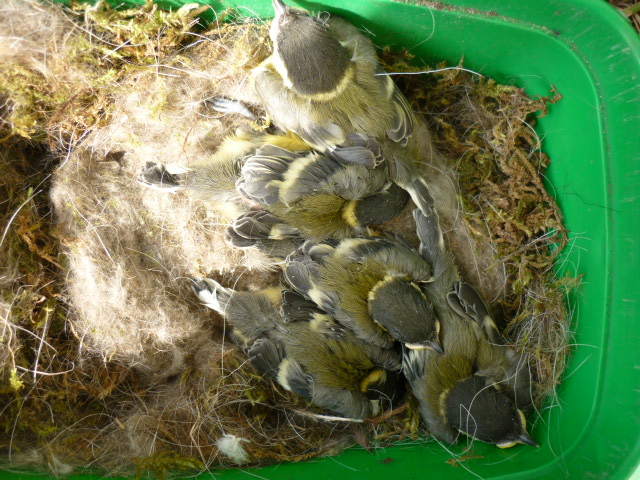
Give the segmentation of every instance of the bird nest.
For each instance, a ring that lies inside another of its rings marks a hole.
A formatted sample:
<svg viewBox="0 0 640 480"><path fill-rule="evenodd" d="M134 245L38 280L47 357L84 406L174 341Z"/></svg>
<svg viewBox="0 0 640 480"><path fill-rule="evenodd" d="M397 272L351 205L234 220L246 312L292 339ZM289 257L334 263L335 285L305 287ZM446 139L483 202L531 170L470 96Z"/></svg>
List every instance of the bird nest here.
<svg viewBox="0 0 640 480"><path fill-rule="evenodd" d="M268 26L257 19L243 19L235 12L224 12L204 28L197 19L207 8L190 6L168 13L150 2L133 10L113 10L105 3L64 7L23 0L9 0L0 7L0 256L0 416L2 465L31 465L65 475L77 468L102 468L114 473L151 472L161 478L169 471L218 468L301 460L337 453L355 443L369 449L402 441L428 441L410 404L362 423L330 421L317 416L323 412L258 375L228 337L222 318L200 306L188 288L187 276L210 276L239 290L254 290L281 282L279 272L258 252L234 250L223 240L228 213L181 196L146 189L135 181L147 161L188 165L206 159L243 120L208 109L206 99L220 95L253 103L248 73L269 54ZM511 343L533 356L537 406L549 401L564 372L571 334L566 295L579 281L553 273L567 238L560 210L545 188L543 173L550 162L533 128L536 116L561 97L531 98L522 90L458 69L436 69L428 74L399 77L398 83L418 112L424 112L417 130L425 155L421 167L436 196L449 244L466 278L480 288ZM405 52L384 51L382 57L387 69L400 72L416 71ZM409 214L387 226L414 236Z"/></svg>

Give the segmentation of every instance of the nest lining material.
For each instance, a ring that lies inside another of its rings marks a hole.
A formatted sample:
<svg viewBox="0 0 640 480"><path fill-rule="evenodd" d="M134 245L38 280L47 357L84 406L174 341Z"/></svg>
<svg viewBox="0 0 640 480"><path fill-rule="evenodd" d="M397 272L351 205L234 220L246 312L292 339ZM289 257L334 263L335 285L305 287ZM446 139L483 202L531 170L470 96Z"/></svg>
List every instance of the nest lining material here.
<svg viewBox="0 0 640 480"><path fill-rule="evenodd" d="M70 9L23 0L9 0L0 9L0 56L0 178L2 227L0 277L0 427L7 433L0 442L5 462L12 466L33 465L61 474L83 467L99 467L113 472L152 472L159 478L172 471L302 460L335 453L356 442L367 448L419 437L418 418L409 406L362 424L319 421L307 412L323 413L256 374L227 337L222 319L198 305L187 286L186 276L210 276L241 291L279 283L279 276L258 252L232 250L223 239L228 212L215 210L181 194L170 195L141 187L135 180L147 161L186 166L209 157L223 138L241 124L239 119L212 114L203 101L218 94L252 103L248 72L269 54L268 26L256 21L211 24L206 31L196 29L200 10L191 5L169 14L150 2L134 10L112 10L104 2L93 6L77 4ZM567 238L558 207L546 191L540 175L549 163L531 126L532 116L560 97L531 99L522 90L454 70L398 81L417 111L431 111L416 131L424 157L422 169L432 188L449 242L466 278L478 286L499 316L509 338L535 358L538 405L553 392L564 370L570 335L565 296L578 281L554 277L553 266ZM397 71L412 70L407 54L384 51L387 68ZM408 214L386 226L413 236Z"/></svg>

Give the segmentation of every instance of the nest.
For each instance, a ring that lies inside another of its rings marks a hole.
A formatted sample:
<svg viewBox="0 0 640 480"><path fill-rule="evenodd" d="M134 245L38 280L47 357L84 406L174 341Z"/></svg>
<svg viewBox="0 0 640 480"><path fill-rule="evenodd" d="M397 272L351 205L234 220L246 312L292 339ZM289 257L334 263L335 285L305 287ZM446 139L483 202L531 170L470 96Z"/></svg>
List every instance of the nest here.
<svg viewBox="0 0 640 480"><path fill-rule="evenodd" d="M245 20L227 11L204 29L197 19L208 8L189 6L167 13L150 2L134 10L113 10L103 3L66 8L22 0L9 0L0 11L0 61L0 259L0 427L7 433L0 441L3 463L13 466L31 465L65 475L77 468L102 468L114 473L151 472L161 479L167 472L293 461L334 454L355 443L369 448L420 437L417 415L407 406L362 424L319 420L308 412L322 412L255 373L240 350L227 337L223 320L200 306L189 290L186 276L209 276L238 289L253 290L279 282L279 275L259 253L232 249L223 239L228 212L215 210L189 198L143 188L135 179L147 161L187 166L209 157L223 138L242 124L235 117L214 115L205 100L218 95L253 102L247 83L249 72L269 54L268 26L254 19ZM481 288L511 341L534 357L538 406L553 392L564 370L570 336L566 294L579 280L555 277L553 266L568 240L559 209L545 188L542 175L549 162L532 127L536 114L560 96L532 99L522 90L454 69L398 81L417 112L429 112L417 130L424 154L422 170L441 202L438 206L448 239L466 277ZM388 69L414 71L405 52L383 52ZM407 214L393 223L394 230L413 233Z"/></svg>

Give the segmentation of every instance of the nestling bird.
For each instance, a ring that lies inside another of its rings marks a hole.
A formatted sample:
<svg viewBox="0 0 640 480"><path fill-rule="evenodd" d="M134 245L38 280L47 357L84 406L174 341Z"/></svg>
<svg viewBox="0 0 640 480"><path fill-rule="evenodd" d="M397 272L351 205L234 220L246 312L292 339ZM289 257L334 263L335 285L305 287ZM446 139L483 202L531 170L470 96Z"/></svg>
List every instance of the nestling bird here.
<svg viewBox="0 0 640 480"><path fill-rule="evenodd" d="M489 314L486 304L472 286L461 281L453 259L444 246L436 213L425 215L416 208L414 215L421 244L420 251L433 268L434 281L423 286L425 294L432 303L436 316L440 322L444 354L440 355L428 350L418 351L404 350L403 368L412 392L419 404L419 412L429 431L437 439L453 444L461 434L505 448L521 443L538 446L526 430L523 410L531 406L531 374L526 356L517 354L513 349L492 341L502 338Z"/></svg>
<svg viewBox="0 0 640 480"><path fill-rule="evenodd" d="M333 236L343 237L366 231L367 226L382 223L395 217L404 207L408 200L407 193L389 180L384 169L349 163L311 151L309 146L294 134L273 135L244 132L228 138L210 158L181 173L172 173L162 164L149 163L140 176L142 183L169 191L184 190L193 194L218 212L230 211L235 220L230 225L228 237L233 245L240 247L256 246L262 250L277 256L289 254L295 247L291 242L306 238L319 240ZM356 136L351 141L351 146L366 148L373 158L381 154L373 146ZM256 208L266 210L270 215L256 212Z"/></svg>
<svg viewBox="0 0 640 480"><path fill-rule="evenodd" d="M389 180L386 172L380 168L369 168L363 165L351 164L314 152L296 153L270 144L259 149L245 161L236 185L239 192L278 218L285 224L297 229L302 237L320 240L331 237L342 238L365 232L367 226L382 223L397 216L408 201L407 193ZM236 226L234 230L241 232Z"/></svg>
<svg viewBox="0 0 640 480"><path fill-rule="evenodd" d="M249 358L258 371L274 379L286 389L306 398L316 405L349 419L363 419L377 414L399 400L403 392L403 379L400 372L401 357L397 350L379 348L363 343L347 330L341 327L328 315L294 292L278 288L254 292L239 292L223 287L213 279L193 279L192 288L204 305L220 313L234 328L234 333L248 349Z"/></svg>
<svg viewBox="0 0 640 480"><path fill-rule="evenodd" d="M313 17L307 10L287 6L280 0L273 0L275 15L270 31L274 53L253 71L255 90L272 121L283 130L294 132L320 152L329 152L346 142L352 133L366 134L376 139L384 137L404 145L413 132L414 117L409 105L390 77L375 75L383 71L378 61L374 47L370 40L347 21L335 16L324 18Z"/></svg>
<svg viewBox="0 0 640 480"><path fill-rule="evenodd" d="M350 23L336 16L314 17L307 10L287 6L280 0L273 0L275 15L269 32L274 46L272 55L253 71L254 87L263 107L275 125L284 130L294 132L319 151L347 162L371 166L371 148L353 144L354 137L366 138L369 145L376 143L382 154L375 159L375 164L386 170L389 179L408 192L416 204L422 209L420 187L424 182L415 165L415 144L405 148L413 134L415 119L411 107L390 76L385 75L371 40Z"/></svg>
<svg viewBox="0 0 640 480"><path fill-rule="evenodd" d="M236 184L246 157L265 145L276 146L292 152L305 152L312 148L294 134L279 134L275 135L240 129L237 133L224 139L216 151L207 158L176 173L171 172L164 164L149 162L140 174L139 181L148 186L169 192L183 190L205 203L209 208L230 218L234 218L247 210L246 201L236 189Z"/></svg>
<svg viewBox="0 0 640 480"><path fill-rule="evenodd" d="M312 300L321 308L332 315L340 324L350 329L364 342L384 348L390 348L397 340L409 348L423 349L428 348L438 352L443 351L438 338L439 323L435 316L430 302L421 290L419 285L432 280L431 267L418 253L398 240L378 238L350 238L339 242L305 243L302 248L302 255L294 253L286 259L285 277L293 289Z"/></svg>

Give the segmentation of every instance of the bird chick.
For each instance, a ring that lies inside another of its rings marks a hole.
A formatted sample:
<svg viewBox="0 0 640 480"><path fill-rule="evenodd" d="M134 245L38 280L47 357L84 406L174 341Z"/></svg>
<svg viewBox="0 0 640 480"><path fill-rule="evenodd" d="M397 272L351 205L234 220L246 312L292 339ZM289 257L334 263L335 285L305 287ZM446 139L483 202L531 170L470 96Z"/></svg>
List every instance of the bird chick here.
<svg viewBox="0 0 640 480"><path fill-rule="evenodd" d="M521 443L538 446L526 430L525 418L522 411L531 405L531 376L527 358L501 343L492 343L492 339L501 338L484 302L472 286L461 281L453 259L444 246L437 216L433 210L428 216L416 208L414 212L418 235L421 241L420 252L433 268L434 281L424 285L424 292L433 305L435 315L440 321L444 354L438 355L428 351L404 351L403 368L413 394L418 401L420 414L431 434L439 440L453 444L461 434L505 448Z"/></svg>
<svg viewBox="0 0 640 480"><path fill-rule="evenodd" d="M140 174L139 181L147 186L169 192L183 190L204 203L212 210L222 214L228 218L234 218L247 210L246 199L237 191L236 186L245 158L254 153L261 147L268 145L285 149L292 152L301 152L308 151L312 148L293 133L275 135L244 130L240 130L235 134L225 138L216 151L207 158L175 173L169 167L159 163L149 162Z"/></svg>
<svg viewBox="0 0 640 480"><path fill-rule="evenodd" d="M333 15L326 18L313 17L307 10L287 6L280 0L273 0L275 15L269 32L273 43L273 54L253 71L255 90L269 116L278 127L296 133L320 152L330 152L347 141L351 133L362 133L377 139L384 137L404 145L413 132L414 116L406 100L389 76L379 75L383 70L378 61L373 43L349 22Z"/></svg>
<svg viewBox="0 0 640 480"><path fill-rule="evenodd" d="M231 227L230 238L240 237L240 241L234 244L245 247L252 238L259 242L266 238L275 239L284 236L289 239L294 235L319 240L331 237L342 238L366 231L366 226L382 223L395 217L404 207L408 199L407 193L389 180L383 168L371 168L356 164L349 164L315 152L296 153L273 145L267 145L257 150L255 154L246 159L236 185L239 192L282 221L277 223L272 217L260 216L264 221L260 223L255 213L251 212L237 219Z"/></svg>
<svg viewBox="0 0 640 480"><path fill-rule="evenodd" d="M311 151L309 146L294 134L273 135L243 132L225 139L217 151L209 158L180 173L174 173L162 164L149 163L140 176L141 183L167 191L184 190L227 218L232 218L227 237L235 247L255 247L276 257L283 257L292 251L307 237L319 240L333 236L341 238L365 231L367 226L382 223L397 216L408 201L407 193L389 180L384 169L349 163ZM363 139L352 140L352 145L367 149L373 159L381 153ZM261 213L256 208L267 211Z"/></svg>
<svg viewBox="0 0 640 480"><path fill-rule="evenodd" d="M409 348L442 350L438 337L440 324L435 317L430 303L420 288L421 284L432 280L431 267L417 252L398 240L378 238L350 238L339 242L305 243L301 254L293 254L286 260L285 277L293 289L313 301L321 308L329 313L342 325L350 329L364 342L384 348L390 348L395 341L399 341Z"/></svg>
<svg viewBox="0 0 640 480"><path fill-rule="evenodd" d="M258 97L274 124L287 131L295 132L316 150L351 163L371 166L371 145L375 143L382 154L373 161L387 170L387 178L408 192L418 207L423 208L421 192L424 183L415 164L418 154L415 143L408 144L414 130L415 117L406 99L389 76L384 74L371 41L349 22L336 16L314 17L306 10L287 6L280 0L273 0L275 15L269 32L274 45L272 55L253 71L254 86ZM362 146L364 138L369 147Z"/></svg>
<svg viewBox="0 0 640 480"><path fill-rule="evenodd" d="M403 389L403 380L400 373L401 357L397 350L383 349L363 343L349 331L340 327L330 316L294 292L273 289L256 292L239 292L223 287L212 279L193 280L193 290L204 305L220 313L234 328L234 332L244 345L248 345L248 357L259 372L273 379L286 389L306 398L312 403L349 419L360 420L376 415L400 399Z"/></svg>

